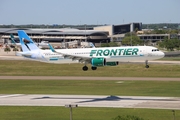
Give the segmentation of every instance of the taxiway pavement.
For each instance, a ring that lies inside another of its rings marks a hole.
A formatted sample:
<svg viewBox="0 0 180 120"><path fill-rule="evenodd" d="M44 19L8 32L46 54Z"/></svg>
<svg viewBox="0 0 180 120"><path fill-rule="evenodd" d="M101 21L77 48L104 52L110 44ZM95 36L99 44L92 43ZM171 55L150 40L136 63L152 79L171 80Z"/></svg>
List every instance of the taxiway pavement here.
<svg viewBox="0 0 180 120"><path fill-rule="evenodd" d="M152 81L180 81L180 78L160 78L156 77L158 78L154 77L90 77L84 76L86 77L80 76L0 76L0 79L3 80L121 80L119 81L129 80L133 81L134 80L149 81L151 80Z"/></svg>
<svg viewBox="0 0 180 120"><path fill-rule="evenodd" d="M1 94L0 97L0 106L63 106L71 104L75 104L79 106L80 107L103 107L122 108L144 108L163 109L175 109L180 110L180 98L172 97L160 97L134 96L109 96L89 95L40 95L42 94L37 95L17 94Z"/></svg>

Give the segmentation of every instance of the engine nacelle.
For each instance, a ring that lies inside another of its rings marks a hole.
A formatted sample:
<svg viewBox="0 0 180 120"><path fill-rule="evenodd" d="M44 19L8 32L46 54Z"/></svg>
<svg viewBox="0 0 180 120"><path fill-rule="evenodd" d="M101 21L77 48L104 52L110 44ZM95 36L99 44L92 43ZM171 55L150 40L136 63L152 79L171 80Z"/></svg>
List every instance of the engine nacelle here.
<svg viewBox="0 0 180 120"><path fill-rule="evenodd" d="M120 63L117 61L113 62L106 62L106 66L116 66Z"/></svg>
<svg viewBox="0 0 180 120"><path fill-rule="evenodd" d="M104 58L92 58L91 62L92 66L99 67L107 65L106 64L106 59Z"/></svg>

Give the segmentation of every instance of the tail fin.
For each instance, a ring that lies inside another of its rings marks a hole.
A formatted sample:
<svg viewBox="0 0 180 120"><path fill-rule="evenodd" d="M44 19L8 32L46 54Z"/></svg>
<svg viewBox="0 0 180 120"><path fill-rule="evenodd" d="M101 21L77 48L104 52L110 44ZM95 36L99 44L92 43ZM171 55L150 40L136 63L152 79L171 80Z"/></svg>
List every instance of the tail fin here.
<svg viewBox="0 0 180 120"><path fill-rule="evenodd" d="M18 34L20 41L23 52L31 51L35 50L39 50L39 49L35 43L33 41L26 33L26 32L22 30L18 30Z"/></svg>
<svg viewBox="0 0 180 120"><path fill-rule="evenodd" d="M53 48L51 44L48 44L50 49L52 52L56 52L54 48Z"/></svg>
<svg viewBox="0 0 180 120"><path fill-rule="evenodd" d="M11 43L16 45L16 42L15 42L13 34L10 34L11 42Z"/></svg>
<svg viewBox="0 0 180 120"><path fill-rule="evenodd" d="M90 46L91 48L95 48L94 44L91 42L90 41Z"/></svg>

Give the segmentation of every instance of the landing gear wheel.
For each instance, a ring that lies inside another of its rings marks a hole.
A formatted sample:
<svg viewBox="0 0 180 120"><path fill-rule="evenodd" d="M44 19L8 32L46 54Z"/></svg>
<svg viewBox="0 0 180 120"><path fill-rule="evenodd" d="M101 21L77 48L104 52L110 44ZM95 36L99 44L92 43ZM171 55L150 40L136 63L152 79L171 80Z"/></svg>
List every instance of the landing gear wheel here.
<svg viewBox="0 0 180 120"><path fill-rule="evenodd" d="M145 62L145 68L149 68L148 61L147 59Z"/></svg>
<svg viewBox="0 0 180 120"><path fill-rule="evenodd" d="M83 66L82 70L85 71L89 70L88 69L88 67L87 66Z"/></svg>
<svg viewBox="0 0 180 120"><path fill-rule="evenodd" d="M144 66L147 68L149 68L149 65Z"/></svg>
<svg viewBox="0 0 180 120"><path fill-rule="evenodd" d="M96 70L98 68L93 66L91 68L92 70Z"/></svg>

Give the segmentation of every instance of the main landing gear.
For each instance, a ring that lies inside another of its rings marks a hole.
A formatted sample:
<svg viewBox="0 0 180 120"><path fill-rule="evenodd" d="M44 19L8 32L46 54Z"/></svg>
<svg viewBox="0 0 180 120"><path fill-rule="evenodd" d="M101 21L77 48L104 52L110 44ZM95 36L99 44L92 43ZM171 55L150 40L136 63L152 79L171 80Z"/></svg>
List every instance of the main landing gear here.
<svg viewBox="0 0 180 120"><path fill-rule="evenodd" d="M148 61L147 59L145 62L145 68L149 68Z"/></svg>
<svg viewBox="0 0 180 120"><path fill-rule="evenodd" d="M82 67L83 72L84 71L87 71L88 69L88 67L86 65ZM96 70L98 68L93 66L91 68L92 70Z"/></svg>
<svg viewBox="0 0 180 120"><path fill-rule="evenodd" d="M91 68L92 70L96 70L98 68L93 66Z"/></svg>
<svg viewBox="0 0 180 120"><path fill-rule="evenodd" d="M85 71L89 70L87 69L89 68L85 65L86 66L83 66L82 70Z"/></svg>

